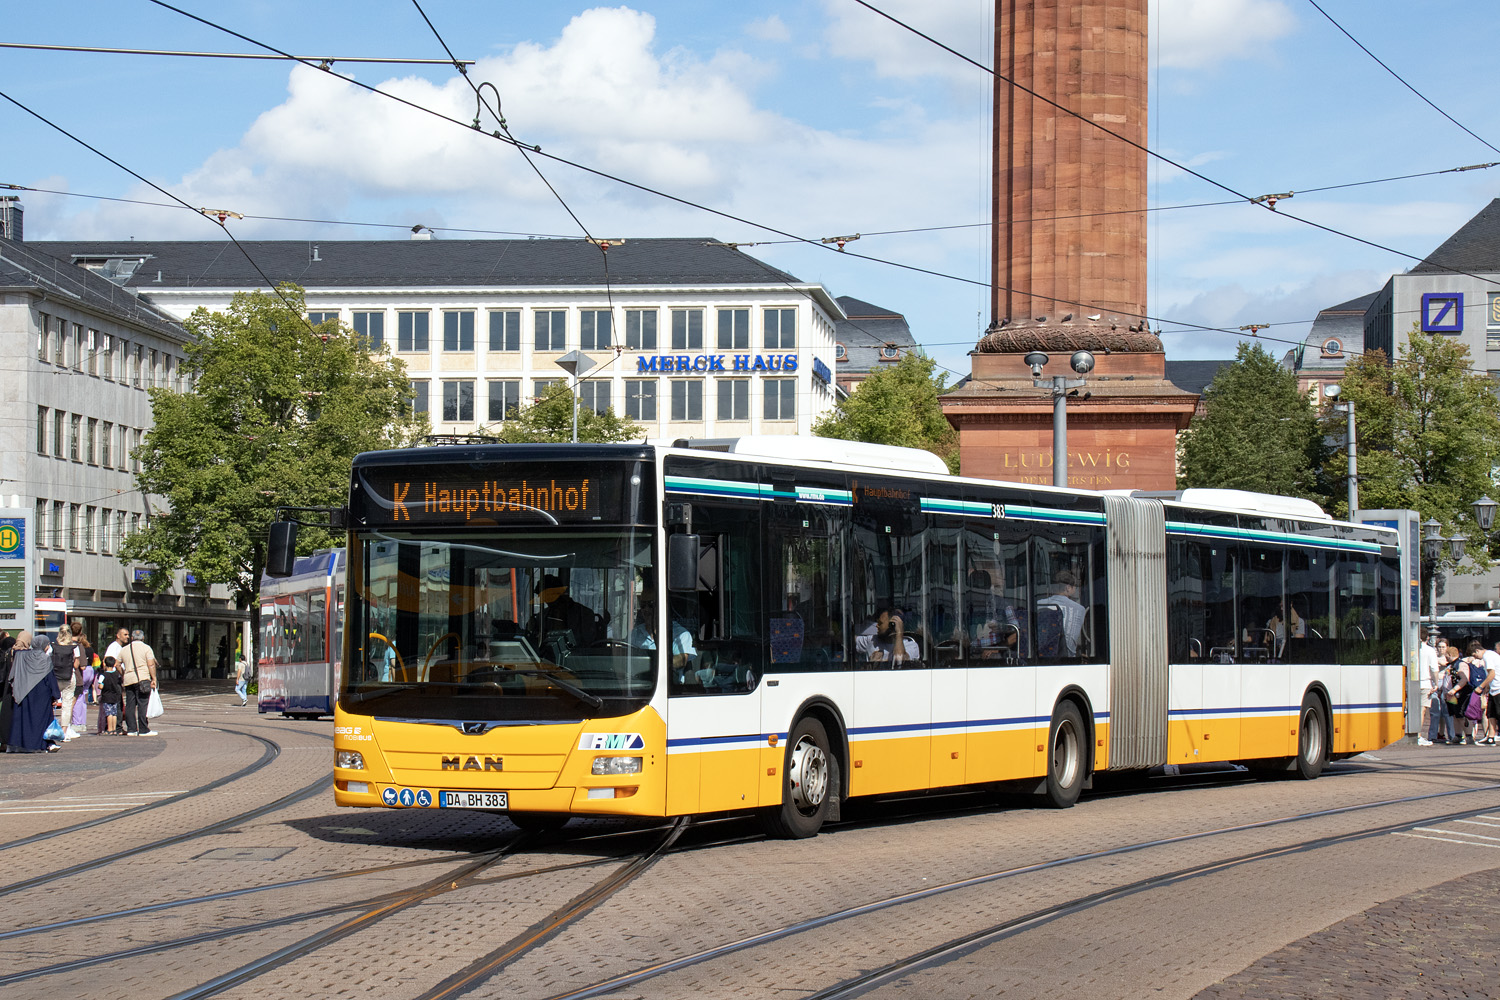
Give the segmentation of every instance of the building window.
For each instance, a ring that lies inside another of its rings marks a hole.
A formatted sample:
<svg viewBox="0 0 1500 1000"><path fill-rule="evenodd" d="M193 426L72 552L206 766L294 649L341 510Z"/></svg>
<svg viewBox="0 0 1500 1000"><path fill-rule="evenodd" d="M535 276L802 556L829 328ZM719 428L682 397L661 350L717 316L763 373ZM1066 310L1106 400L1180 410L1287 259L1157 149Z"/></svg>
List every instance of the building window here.
<svg viewBox="0 0 1500 1000"><path fill-rule="evenodd" d="M384 340L384 311L357 311L352 313L353 328L357 336L362 339L367 350L377 351L382 348Z"/></svg>
<svg viewBox="0 0 1500 1000"><path fill-rule="evenodd" d="M611 384L606 381L585 381L580 383L578 388L579 392L580 408L589 409L598 414L602 414L609 410L611 405Z"/></svg>
<svg viewBox="0 0 1500 1000"><path fill-rule="evenodd" d="M658 383L654 380L630 380L625 383L626 393L626 416L633 420L657 421L657 399Z"/></svg>
<svg viewBox="0 0 1500 1000"><path fill-rule="evenodd" d="M879 353L879 359L882 361L898 361L900 356L898 348L893 344L887 343L880 348Z"/></svg>
<svg viewBox="0 0 1500 1000"><path fill-rule="evenodd" d="M80 371L83 367L85 352L85 331L83 325L74 323L72 327L72 336L68 340L68 354L67 365Z"/></svg>
<svg viewBox="0 0 1500 1000"><path fill-rule="evenodd" d="M48 407L39 406L37 410L36 433L36 450L38 455L47 455Z"/></svg>
<svg viewBox="0 0 1500 1000"><path fill-rule="evenodd" d="M117 467L123 471L126 467L130 451L128 434L130 430L124 425L117 425L118 436Z"/></svg>
<svg viewBox="0 0 1500 1000"><path fill-rule="evenodd" d="M775 309L769 308L764 310L764 334L765 348L771 350L793 350L796 346L796 310L788 308Z"/></svg>
<svg viewBox="0 0 1500 1000"><path fill-rule="evenodd" d="M48 348L49 326L52 317L45 313L38 313L37 340L37 359L44 362L49 359Z"/></svg>
<svg viewBox="0 0 1500 1000"><path fill-rule="evenodd" d="M324 324L329 322L336 323L339 318L339 311L318 311L318 312L308 312L308 319L309 325L316 329Z"/></svg>
<svg viewBox="0 0 1500 1000"><path fill-rule="evenodd" d="M1322 353L1323 357L1339 357L1343 355L1343 346L1340 340L1336 338L1329 338L1322 346Z"/></svg>
<svg viewBox="0 0 1500 1000"><path fill-rule="evenodd" d="M520 312L516 310L490 311L489 316L489 350L496 352L518 352L520 348L519 340Z"/></svg>
<svg viewBox="0 0 1500 1000"><path fill-rule="evenodd" d="M796 379L768 379L763 381L764 399L764 418L768 420L791 420L796 418L795 401Z"/></svg>
<svg viewBox="0 0 1500 1000"><path fill-rule="evenodd" d="M842 343L836 343L835 348L835 357L836 361L846 361L848 356L846 346Z"/></svg>
<svg viewBox="0 0 1500 1000"><path fill-rule="evenodd" d="M67 532L67 548L76 551L81 551L82 546L81 529L81 510L79 504L70 504Z"/></svg>
<svg viewBox="0 0 1500 1000"><path fill-rule="evenodd" d="M97 464L98 420L90 417L87 422L85 442L85 461L91 465Z"/></svg>
<svg viewBox="0 0 1500 1000"><path fill-rule="evenodd" d="M566 347L566 310L537 310L534 314L535 340L535 349L541 351L564 351Z"/></svg>
<svg viewBox="0 0 1500 1000"><path fill-rule="evenodd" d="M411 380L410 384L410 399L413 413L427 413L429 409L429 383L425 380Z"/></svg>
<svg viewBox="0 0 1500 1000"><path fill-rule="evenodd" d="M113 555L114 548L112 512L107 508L101 508L99 516L100 553L106 555Z"/></svg>
<svg viewBox="0 0 1500 1000"><path fill-rule="evenodd" d="M103 422L100 437L100 448L99 465L108 468L112 467L112 441L114 433L114 426L112 422Z"/></svg>
<svg viewBox="0 0 1500 1000"><path fill-rule="evenodd" d="M92 506L86 506L83 515L82 547L84 551L92 553L96 551L95 525L96 521L96 508Z"/></svg>
<svg viewBox="0 0 1500 1000"><path fill-rule="evenodd" d="M719 350L749 350L749 309L719 309L717 313L718 321L718 332L717 345Z"/></svg>
<svg viewBox="0 0 1500 1000"><path fill-rule="evenodd" d="M581 350L609 349L612 345L611 334L611 312L607 310L580 310Z"/></svg>
<svg viewBox="0 0 1500 1000"><path fill-rule="evenodd" d="M86 331L85 338L85 347L86 353L85 364L87 375L98 375L98 341L99 335L98 331L91 328Z"/></svg>
<svg viewBox="0 0 1500 1000"><path fill-rule="evenodd" d="M52 338L53 359L54 363L60 366L66 365L67 340L66 329L66 322L59 318L55 320L54 332Z"/></svg>
<svg viewBox="0 0 1500 1000"><path fill-rule="evenodd" d="M160 357L157 351L153 349L149 353L149 368L147 374L148 386L153 388L163 385L160 373Z"/></svg>
<svg viewBox="0 0 1500 1000"><path fill-rule="evenodd" d="M115 352L111 364L112 377L117 381L123 382L127 381L127 363L126 359L129 353L129 343L121 338L115 341Z"/></svg>
<svg viewBox="0 0 1500 1000"><path fill-rule="evenodd" d="M429 335L430 313L423 311L398 311L398 352L425 352L429 350Z"/></svg>
<svg viewBox="0 0 1500 1000"><path fill-rule="evenodd" d="M123 544L126 534L126 521L127 513L122 510L115 513L115 536L119 544Z"/></svg>
<svg viewBox="0 0 1500 1000"><path fill-rule="evenodd" d="M131 471L135 473L139 473L141 469L141 462L140 453L142 449L143 439L143 431L135 428L132 432L131 467Z"/></svg>
<svg viewBox="0 0 1500 1000"><path fill-rule="evenodd" d="M50 547L51 544L48 533L47 517L51 506L47 500L38 498L35 502L34 525L35 544L39 547Z"/></svg>
<svg viewBox="0 0 1500 1000"><path fill-rule="evenodd" d="M720 379L717 383L717 394L718 398L717 415L718 420L749 420L749 381L745 379Z"/></svg>
<svg viewBox="0 0 1500 1000"><path fill-rule="evenodd" d="M550 388L562 380L558 379L537 379L533 381L533 398L539 400L546 395Z"/></svg>
<svg viewBox="0 0 1500 1000"><path fill-rule="evenodd" d="M671 419L675 421L702 421L702 395L703 383L699 380L671 380Z"/></svg>
<svg viewBox="0 0 1500 1000"><path fill-rule="evenodd" d="M672 328L672 350L691 350L698 351L703 349L703 309L674 309L671 314Z"/></svg>
<svg viewBox="0 0 1500 1000"><path fill-rule="evenodd" d="M69 429L69 450L68 455L71 460L76 462L81 461L83 422L81 415L71 415Z"/></svg>
<svg viewBox="0 0 1500 1000"><path fill-rule="evenodd" d="M626 347L631 350L652 351L657 350L657 310L630 309L625 312L626 322Z"/></svg>
<svg viewBox="0 0 1500 1000"><path fill-rule="evenodd" d="M143 345L136 344L132 359L131 384L136 388L142 388L142 372L145 355Z"/></svg>
<svg viewBox="0 0 1500 1000"><path fill-rule="evenodd" d="M98 346L99 364L99 373L103 378L113 380L114 376L113 366L114 350L113 337L107 333L101 333Z"/></svg>
<svg viewBox="0 0 1500 1000"><path fill-rule="evenodd" d="M444 311L443 316L443 351L448 352L474 352L474 329L475 313L471 311Z"/></svg>
<svg viewBox="0 0 1500 1000"><path fill-rule="evenodd" d="M53 410L53 456L60 459L66 458L66 412L59 410Z"/></svg>
<svg viewBox="0 0 1500 1000"><path fill-rule="evenodd" d="M499 422L513 418L519 410L520 396L520 382L516 380L491 380L488 384L489 395L488 400L488 421Z"/></svg>
<svg viewBox="0 0 1500 1000"><path fill-rule="evenodd" d="M442 382L443 396L443 421L448 422L472 422L474 418L474 381L446 381Z"/></svg>
<svg viewBox="0 0 1500 1000"><path fill-rule="evenodd" d="M67 526L66 528L67 506L63 501L54 501L52 505L52 516L50 524L50 544L52 548L66 549L68 545Z"/></svg>

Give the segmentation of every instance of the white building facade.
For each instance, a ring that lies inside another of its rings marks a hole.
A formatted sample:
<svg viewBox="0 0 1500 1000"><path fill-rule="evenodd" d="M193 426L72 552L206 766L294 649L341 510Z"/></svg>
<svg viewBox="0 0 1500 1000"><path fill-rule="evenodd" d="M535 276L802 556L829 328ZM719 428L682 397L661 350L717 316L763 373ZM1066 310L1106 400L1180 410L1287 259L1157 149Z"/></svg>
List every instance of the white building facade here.
<svg viewBox="0 0 1500 1000"><path fill-rule="evenodd" d="M265 241L245 243L249 254L273 281L293 281L305 289L308 314L314 324L336 319L405 362L417 407L426 410L435 434L494 431L558 380L573 381L558 362L577 350L594 363L576 383L581 406L628 416L651 438L729 437L753 434L806 434L834 406L835 324L844 313L821 285L803 282L720 242L707 239L612 240L607 250L582 240ZM220 243L134 241L127 243L44 243L38 248L102 273L127 274L124 283L180 319L197 309L224 310L235 292L264 288L264 281L244 256Z"/></svg>

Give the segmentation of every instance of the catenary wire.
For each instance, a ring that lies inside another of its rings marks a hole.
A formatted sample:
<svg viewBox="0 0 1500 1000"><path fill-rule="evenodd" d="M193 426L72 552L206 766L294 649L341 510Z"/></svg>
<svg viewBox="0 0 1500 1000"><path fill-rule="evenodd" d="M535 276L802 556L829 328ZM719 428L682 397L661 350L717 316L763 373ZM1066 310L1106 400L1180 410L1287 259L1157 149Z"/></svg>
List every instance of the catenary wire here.
<svg viewBox="0 0 1500 1000"><path fill-rule="evenodd" d="M1341 33L1412 93L1454 125L1492 151L1500 154L1500 149L1460 122L1428 98L1356 38L1315 0L1308 0L1311 6L1321 14Z"/></svg>
<svg viewBox="0 0 1500 1000"><path fill-rule="evenodd" d="M13 42L0 42L0 48L84 53L187 57L252 60L284 60L289 58L330 65L337 63L437 65L455 64L457 60L443 60L416 58L389 57L307 56L292 57L260 53L234 53L199 51L122 48ZM474 65L474 60L465 60L462 65Z"/></svg>

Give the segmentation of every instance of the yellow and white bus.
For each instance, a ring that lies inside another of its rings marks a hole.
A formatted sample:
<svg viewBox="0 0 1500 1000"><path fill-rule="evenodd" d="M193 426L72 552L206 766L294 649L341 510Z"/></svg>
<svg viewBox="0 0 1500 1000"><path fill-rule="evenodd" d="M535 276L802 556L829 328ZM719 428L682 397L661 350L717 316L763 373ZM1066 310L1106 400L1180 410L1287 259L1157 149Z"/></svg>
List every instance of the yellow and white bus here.
<svg viewBox="0 0 1500 1000"><path fill-rule="evenodd" d="M335 799L340 806L503 809L521 827L552 826L571 816L654 816L755 811L773 834L813 836L848 798L998 782L1036 792L1054 806L1070 806L1098 771L1229 760L1316 777L1327 761L1383 746L1402 736L1402 638L1410 624L1402 603L1396 531L1333 521L1311 502L1218 490L1162 495L1103 494L951 477L929 453L818 439L748 438L658 445L453 446L361 455L354 464L349 511L346 651L336 713Z"/></svg>

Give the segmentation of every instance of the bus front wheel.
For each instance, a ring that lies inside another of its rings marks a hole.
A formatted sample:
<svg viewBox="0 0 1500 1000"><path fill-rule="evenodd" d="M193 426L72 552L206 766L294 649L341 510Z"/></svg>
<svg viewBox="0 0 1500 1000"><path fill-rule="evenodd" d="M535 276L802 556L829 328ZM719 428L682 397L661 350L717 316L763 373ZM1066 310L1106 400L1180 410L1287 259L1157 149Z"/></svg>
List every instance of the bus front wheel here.
<svg viewBox="0 0 1500 1000"><path fill-rule="evenodd" d="M1304 697L1299 714L1298 751L1293 771L1300 779L1313 780L1321 774L1328 759L1327 725L1322 702L1316 695L1309 693Z"/></svg>
<svg viewBox="0 0 1500 1000"><path fill-rule="evenodd" d="M1067 808L1073 806L1079 798L1084 783L1086 767L1086 733L1081 715L1073 702L1063 702L1055 709L1049 730L1047 775L1042 798L1046 805L1056 808Z"/></svg>
<svg viewBox="0 0 1500 1000"><path fill-rule="evenodd" d="M779 806L769 807L760 814L762 827L769 836L785 839L799 839L816 836L827 817L832 797L836 794L837 766L825 728L816 718L804 718L795 725L789 737L784 761L782 802Z"/></svg>

